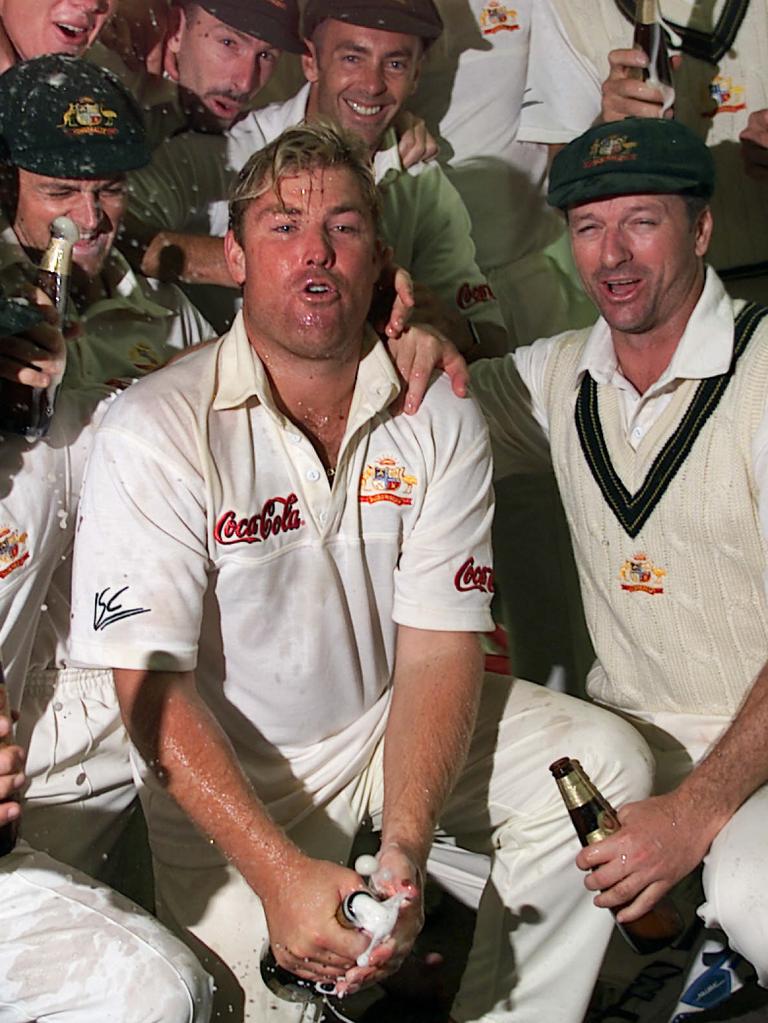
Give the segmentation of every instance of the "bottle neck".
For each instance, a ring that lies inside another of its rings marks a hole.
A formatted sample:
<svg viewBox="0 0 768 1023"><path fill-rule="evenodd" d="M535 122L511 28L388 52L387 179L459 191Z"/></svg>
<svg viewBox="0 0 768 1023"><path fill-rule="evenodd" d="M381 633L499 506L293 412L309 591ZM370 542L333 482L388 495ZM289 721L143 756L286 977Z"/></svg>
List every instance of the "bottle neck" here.
<svg viewBox="0 0 768 1023"><path fill-rule="evenodd" d="M637 0L636 16L635 18L636 24L647 25L658 23L658 7L657 0Z"/></svg>

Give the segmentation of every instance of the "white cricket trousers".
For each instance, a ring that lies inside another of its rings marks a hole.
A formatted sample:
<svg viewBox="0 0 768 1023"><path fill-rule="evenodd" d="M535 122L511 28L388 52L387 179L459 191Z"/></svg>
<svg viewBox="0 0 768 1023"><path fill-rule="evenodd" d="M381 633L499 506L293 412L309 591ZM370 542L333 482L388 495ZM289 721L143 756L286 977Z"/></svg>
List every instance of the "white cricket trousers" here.
<svg viewBox="0 0 768 1023"><path fill-rule="evenodd" d="M595 908L574 861L580 846L547 765L561 756L576 756L607 797L618 805L647 795L652 783L652 759L640 734L616 715L575 699L523 681L488 675L485 681L480 713L467 764L441 816L438 838L451 836L460 848L491 859L490 875L480 901L473 946L452 1015L460 1023L472 1020L490 1023L581 1023L612 927L610 912ZM262 983L258 964L269 940L260 902L236 871L222 861L205 840L197 838L179 847L173 865L156 859L156 890L160 917L188 938L214 976L218 988L214 1020L238 1021L241 1010L249 1023L313 1020L316 1010L277 1000ZM381 745L364 772L327 804L318 808L289 834L309 854L345 864L359 823L367 817L380 824L383 800L382 751ZM166 798L152 794L144 808L153 837L153 800ZM469 890L477 884L474 872L466 873ZM204 952L211 949L224 965Z"/></svg>
<svg viewBox="0 0 768 1023"><path fill-rule="evenodd" d="M211 1014L211 980L187 947L149 915L113 891L22 843L0 862L0 1023L206 1023Z"/></svg>
<svg viewBox="0 0 768 1023"><path fill-rule="evenodd" d="M726 933L730 947L752 964L763 987L768 987L768 829L768 785L764 785L744 802L714 840L703 864L702 878L705 900L697 911L707 928L718 928ZM657 762L655 792L662 793L673 789L706 754L730 724L729 717L668 713L643 714L642 720L633 713L631 719L647 740Z"/></svg>

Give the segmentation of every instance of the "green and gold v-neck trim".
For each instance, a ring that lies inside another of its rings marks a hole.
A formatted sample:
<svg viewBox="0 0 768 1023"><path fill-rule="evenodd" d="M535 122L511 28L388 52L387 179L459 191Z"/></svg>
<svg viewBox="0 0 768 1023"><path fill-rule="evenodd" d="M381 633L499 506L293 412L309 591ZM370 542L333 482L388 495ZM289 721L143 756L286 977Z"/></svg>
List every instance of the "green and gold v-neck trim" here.
<svg viewBox="0 0 768 1023"><path fill-rule="evenodd" d="M730 365L726 372L701 380L682 419L653 462L639 490L634 495L625 487L611 461L599 414L598 385L589 373L585 371L575 406L575 422L582 450L593 477L606 501L624 530L632 538L636 537L656 507L687 457L706 422L717 407L733 376L739 359L747 347L758 325L768 313L768 308L748 302L737 315L734 326L734 347Z"/></svg>
<svg viewBox="0 0 768 1023"><path fill-rule="evenodd" d="M681 51L691 56L716 65L731 48L748 9L750 0L726 0L716 25L709 33L689 26L682 26L665 17L664 20L682 40ZM635 0L615 0L623 14L634 23L636 4Z"/></svg>

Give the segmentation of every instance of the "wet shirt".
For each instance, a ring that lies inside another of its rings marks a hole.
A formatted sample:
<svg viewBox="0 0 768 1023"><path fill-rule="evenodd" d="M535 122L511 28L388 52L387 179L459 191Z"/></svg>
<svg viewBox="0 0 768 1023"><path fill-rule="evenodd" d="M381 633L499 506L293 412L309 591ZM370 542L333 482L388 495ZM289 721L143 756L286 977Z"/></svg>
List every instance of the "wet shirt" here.
<svg viewBox="0 0 768 1023"><path fill-rule="evenodd" d="M223 340L142 382L113 404L98 433L89 467L76 550L74 597L75 656L86 663L138 669L195 670L199 688L228 734L263 798L280 820L292 819L304 801L338 791L367 761L385 726L398 625L434 630L484 631L492 627L489 530L492 504L486 431L474 403L454 399L445 380L436 380L417 416L394 415L387 409L399 390L396 375L382 346L376 341L362 360L336 473L331 483L309 439L276 409L262 364L253 353L240 316Z"/></svg>

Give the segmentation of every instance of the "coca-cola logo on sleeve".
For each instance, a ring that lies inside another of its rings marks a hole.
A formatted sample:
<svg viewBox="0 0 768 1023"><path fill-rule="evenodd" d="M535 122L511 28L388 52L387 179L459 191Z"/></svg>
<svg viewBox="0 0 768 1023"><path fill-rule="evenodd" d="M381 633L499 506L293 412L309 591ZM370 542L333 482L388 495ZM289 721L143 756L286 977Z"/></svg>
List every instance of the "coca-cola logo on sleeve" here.
<svg viewBox="0 0 768 1023"><path fill-rule="evenodd" d="M217 520L214 530L214 536L217 543L224 545L260 543L272 536L299 529L303 524L297 504L298 498L294 492L285 497L274 496L265 501L260 511L250 516L240 516L233 510L226 510Z"/></svg>
<svg viewBox="0 0 768 1023"><path fill-rule="evenodd" d="M495 301L495 296L489 284L485 283L478 283L472 284L468 282L463 282L458 289L456 297L456 304L460 310L466 310L478 304L490 301Z"/></svg>
<svg viewBox="0 0 768 1023"><path fill-rule="evenodd" d="M454 580L455 588L460 592L480 591L491 594L494 592L494 578L493 569L489 566L476 565L474 557L469 557L462 565L456 573Z"/></svg>

